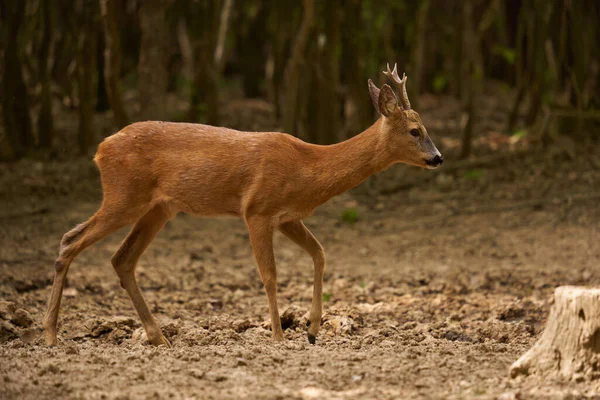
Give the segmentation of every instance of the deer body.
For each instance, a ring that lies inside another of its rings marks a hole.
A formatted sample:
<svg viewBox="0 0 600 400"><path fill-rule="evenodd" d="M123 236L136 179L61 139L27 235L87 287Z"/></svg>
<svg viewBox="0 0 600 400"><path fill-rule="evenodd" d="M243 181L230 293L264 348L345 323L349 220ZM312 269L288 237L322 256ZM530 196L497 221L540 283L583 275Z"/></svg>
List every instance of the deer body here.
<svg viewBox="0 0 600 400"><path fill-rule="evenodd" d="M302 248L312 257L314 266L314 290L308 325L308 341L314 343L319 330L322 312L322 283L325 260L322 246L301 221L332 197L357 185L369 176L399 162L422 166L436 166L441 164L441 156L429 138L417 114L408 107L399 108L393 91L385 84L380 91L370 82L371 94L382 117L365 131L346 141L328 146L309 144L287 134L270 132L252 133L197 124L154 122L134 123L100 143L95 159L100 171L103 193L102 205L96 214L64 235L55 265L56 271L47 314L44 322L46 343L53 346L57 341L56 327L64 283L71 262L83 249L122 227L133 224L133 228L111 260L113 266L138 313L151 343L168 345L139 290L134 273L138 259L155 236L169 220L180 211L200 216L233 215L243 218L249 230L249 237L267 295L274 340L282 340L283 336L276 300L277 283L272 237L276 228Z"/></svg>
<svg viewBox="0 0 600 400"><path fill-rule="evenodd" d="M244 132L198 124L172 123L150 121L133 124L106 139L100 144L95 160L100 170L105 198L113 193L122 199L131 198L133 206L150 205L161 202L168 204L175 210L201 216L230 215L245 217L254 214L269 216L274 225L310 216L315 208L336 195L356 186L370 175L388 166L390 160L382 153L377 157L372 157L377 146L375 135L368 131L346 142L329 146L322 146L306 143L288 134L263 132L258 133Z"/></svg>

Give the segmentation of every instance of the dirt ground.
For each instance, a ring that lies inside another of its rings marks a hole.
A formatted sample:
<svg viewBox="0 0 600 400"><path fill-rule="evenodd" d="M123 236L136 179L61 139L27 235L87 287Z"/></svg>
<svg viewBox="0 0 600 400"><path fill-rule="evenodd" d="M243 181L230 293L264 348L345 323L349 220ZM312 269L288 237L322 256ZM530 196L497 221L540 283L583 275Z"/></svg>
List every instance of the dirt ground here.
<svg viewBox="0 0 600 400"><path fill-rule="evenodd" d="M600 169L591 149L579 149L586 157L569 158L563 151L530 152L491 164L455 169L451 161L435 172L399 166L371 183L386 187L387 196L362 190L333 199L305 221L326 249L323 327L314 346L307 342L304 323L312 292L312 266L310 258L283 236L276 234L280 311L284 314L285 342L271 343L266 298L255 266L244 224L236 219L203 219L181 214L167 225L143 256L136 272L143 292L173 348L153 347L145 341L136 312L110 265L110 258L128 231L124 229L87 249L72 263L61 309L58 347L44 347L41 335L41 322L50 292L54 261L62 234L94 213L101 200L97 173L89 157L53 163L29 161L0 165L0 395L4 399L130 399L145 398L204 399L251 398L264 399L429 398L458 399L599 398L599 382L570 382L532 377L509 379L508 367L535 342L545 325L554 288L563 284L600 286ZM342 213L356 208L358 222L343 222Z"/></svg>

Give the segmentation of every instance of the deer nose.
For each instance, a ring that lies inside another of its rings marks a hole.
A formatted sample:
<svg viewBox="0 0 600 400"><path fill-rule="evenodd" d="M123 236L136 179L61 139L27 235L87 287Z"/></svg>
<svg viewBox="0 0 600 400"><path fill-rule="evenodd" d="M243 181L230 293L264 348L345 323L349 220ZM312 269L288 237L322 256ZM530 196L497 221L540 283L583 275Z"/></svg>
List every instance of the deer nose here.
<svg viewBox="0 0 600 400"><path fill-rule="evenodd" d="M427 165L434 166L438 166L442 164L443 162L443 158L442 156L438 154L433 158L427 161Z"/></svg>

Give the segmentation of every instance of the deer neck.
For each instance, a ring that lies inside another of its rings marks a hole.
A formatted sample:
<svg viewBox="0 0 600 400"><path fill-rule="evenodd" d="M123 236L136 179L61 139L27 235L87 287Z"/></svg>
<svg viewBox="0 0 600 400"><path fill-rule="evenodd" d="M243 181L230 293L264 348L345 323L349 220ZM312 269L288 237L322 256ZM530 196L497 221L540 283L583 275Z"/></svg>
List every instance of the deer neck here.
<svg viewBox="0 0 600 400"><path fill-rule="evenodd" d="M382 121L381 119L361 133L345 141L332 145L320 147L319 161L315 165L318 169L318 175L315 180L317 187L317 200L324 202L334 196L342 193L358 185L370 176L385 169L394 162L386 149L380 130Z"/></svg>

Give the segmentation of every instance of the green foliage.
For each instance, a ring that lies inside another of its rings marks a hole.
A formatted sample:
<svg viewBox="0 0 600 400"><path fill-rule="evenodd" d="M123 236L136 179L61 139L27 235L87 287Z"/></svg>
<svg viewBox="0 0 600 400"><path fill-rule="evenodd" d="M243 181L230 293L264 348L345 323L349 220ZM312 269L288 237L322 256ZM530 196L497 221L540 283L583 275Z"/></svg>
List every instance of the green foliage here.
<svg viewBox="0 0 600 400"><path fill-rule="evenodd" d="M505 46L497 45L495 46L494 46L492 50L493 54L495 54L501 56L505 61L511 65L515 65L516 55L515 49L510 48Z"/></svg>
<svg viewBox="0 0 600 400"><path fill-rule="evenodd" d="M518 139L521 139L527 136L528 132L526 129L522 129L515 131L511 136Z"/></svg>
<svg viewBox="0 0 600 400"><path fill-rule="evenodd" d="M448 86L448 79L445 75L441 74L437 74L432 83L433 88L436 93L440 93L445 91Z"/></svg>
<svg viewBox="0 0 600 400"><path fill-rule="evenodd" d="M468 170L464 173L463 177L467 179L476 180L480 179L481 178L485 175L485 171L480 169L471 169L473 170Z"/></svg>
<svg viewBox="0 0 600 400"><path fill-rule="evenodd" d="M346 223L353 224L357 222L359 217L358 214L358 210L355 208L350 208L343 211L341 216L341 220Z"/></svg>
<svg viewBox="0 0 600 400"><path fill-rule="evenodd" d="M323 302L329 302L332 296L332 294L330 293L324 293L326 292L322 293L322 296Z"/></svg>

